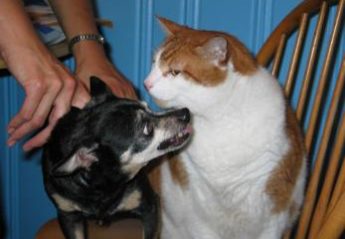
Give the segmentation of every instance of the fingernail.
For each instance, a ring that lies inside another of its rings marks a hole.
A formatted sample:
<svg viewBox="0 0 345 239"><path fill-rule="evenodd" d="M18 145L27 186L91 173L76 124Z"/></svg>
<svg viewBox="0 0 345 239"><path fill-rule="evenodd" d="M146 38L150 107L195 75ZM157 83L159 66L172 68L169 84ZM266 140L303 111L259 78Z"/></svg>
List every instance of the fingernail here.
<svg viewBox="0 0 345 239"><path fill-rule="evenodd" d="M23 148L24 151L26 152L30 151L31 148L28 146L24 145Z"/></svg>
<svg viewBox="0 0 345 239"><path fill-rule="evenodd" d="M12 128L8 128L7 132L9 133L7 134L12 134L13 133L15 129L11 127Z"/></svg>
<svg viewBox="0 0 345 239"><path fill-rule="evenodd" d="M8 147L12 147L16 142L15 140L8 140L7 143Z"/></svg>

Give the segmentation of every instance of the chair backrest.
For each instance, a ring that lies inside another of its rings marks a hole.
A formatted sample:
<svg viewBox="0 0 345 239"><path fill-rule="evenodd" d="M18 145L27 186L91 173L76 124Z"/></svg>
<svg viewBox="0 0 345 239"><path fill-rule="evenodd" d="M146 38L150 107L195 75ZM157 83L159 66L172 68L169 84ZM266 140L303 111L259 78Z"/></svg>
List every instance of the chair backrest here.
<svg viewBox="0 0 345 239"><path fill-rule="evenodd" d="M345 5L345 0L305 0L286 16L270 36L261 49L257 56L258 61L263 65L271 68L272 74L276 76L281 80L285 78L284 88L287 97L295 101L296 115L305 131L305 142L309 157L311 169L306 195L299 222L294 231L293 235L286 235L286 239L290 237L300 239L308 238L312 239L319 238L327 239L338 238L344 233L345 223L345 133L344 99L345 69L345 29L344 25ZM283 63L288 61L288 71L281 73ZM291 56L284 50L290 46L293 50Z"/></svg>

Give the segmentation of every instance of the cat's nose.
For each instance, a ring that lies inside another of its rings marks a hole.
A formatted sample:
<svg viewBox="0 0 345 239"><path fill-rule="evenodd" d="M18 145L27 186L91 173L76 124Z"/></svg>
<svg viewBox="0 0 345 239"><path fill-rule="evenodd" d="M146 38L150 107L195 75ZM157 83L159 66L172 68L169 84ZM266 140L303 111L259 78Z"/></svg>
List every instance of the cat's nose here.
<svg viewBox="0 0 345 239"><path fill-rule="evenodd" d="M144 85L147 91L148 91L152 88L153 84L148 80L145 80L144 83Z"/></svg>
<svg viewBox="0 0 345 239"><path fill-rule="evenodd" d="M182 109L181 109L177 111L176 112L175 114L178 119L178 120L188 123L190 122L190 118L191 118L189 109L188 108L184 108Z"/></svg>

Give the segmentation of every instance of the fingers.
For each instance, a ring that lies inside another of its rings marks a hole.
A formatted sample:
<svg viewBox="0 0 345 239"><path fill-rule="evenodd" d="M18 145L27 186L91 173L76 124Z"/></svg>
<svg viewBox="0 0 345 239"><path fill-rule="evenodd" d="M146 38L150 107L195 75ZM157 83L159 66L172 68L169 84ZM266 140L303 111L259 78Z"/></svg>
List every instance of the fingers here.
<svg viewBox="0 0 345 239"><path fill-rule="evenodd" d="M77 70L77 77L82 80L77 80L71 76L64 66L56 61L48 63L43 67L30 68L35 70L28 72L19 72L24 74L16 76L17 80L21 83L24 88L26 94L26 98L20 111L10 122L8 126L9 138L7 142L10 147L26 135L42 127L49 115L49 121L47 126L36 135L24 144L23 149L27 151L41 146L46 142L50 135L59 118L69 111L71 104L82 109L90 99L89 91L87 89L89 85L89 75L96 75L102 79L110 88L115 95L126 98L137 99L136 93L130 82L124 79L107 60L104 64L98 64L93 63L84 65ZM40 64L35 65L40 67Z"/></svg>
<svg viewBox="0 0 345 239"><path fill-rule="evenodd" d="M115 72L111 77L112 78L110 82L109 83L113 93L118 96L121 97L133 99L138 99L135 91L131 83L127 80L119 73Z"/></svg>
<svg viewBox="0 0 345 239"><path fill-rule="evenodd" d="M24 150L30 150L33 148L41 146L45 143L49 136L58 119L67 112L69 111L71 102L75 89L75 81L72 77L62 65L58 65L56 69L57 74L53 77L49 76L49 84L46 91L41 99L39 104L31 118L25 118L25 120L21 122L18 120L14 122L17 124L12 124L11 127L10 136L7 143L10 147L17 142L21 138L35 130L42 127L50 113L48 126L24 145ZM55 109L52 111L52 106Z"/></svg>
<svg viewBox="0 0 345 239"><path fill-rule="evenodd" d="M11 120L8 126L8 133L10 134L15 130L13 129L17 128L26 121L30 120L44 95L45 91L45 86L40 82L35 82L31 84L29 84L24 88L26 93L26 97L22 107L18 114Z"/></svg>
<svg viewBox="0 0 345 239"><path fill-rule="evenodd" d="M54 103L54 114L51 114L49 121L53 121L54 122L56 121L66 113L70 110L71 103L73 96L74 96L77 83L76 81L63 65L61 65L61 68L57 69L60 71L60 75L65 76L61 79L63 79L63 85L62 89L56 99Z"/></svg>
<svg viewBox="0 0 345 239"><path fill-rule="evenodd" d="M21 121L18 120L16 125L11 128L10 136L7 142L8 145L10 146L14 145L17 141L29 133L43 126L44 123L47 117L50 112L51 108L56 97L60 90L60 86L54 84L48 88L35 111L32 117L24 119Z"/></svg>
<svg viewBox="0 0 345 239"><path fill-rule="evenodd" d="M60 79L57 77L50 79L49 87L46 87L44 94L39 103L39 104L31 118L24 119L20 123L15 125L16 127L11 128L10 136L7 142L10 147L20 139L29 133L43 126L44 123L51 110L53 104L55 100L61 89L62 84ZM35 94L35 92L32 93Z"/></svg>
<svg viewBox="0 0 345 239"><path fill-rule="evenodd" d="M111 89L112 93L118 97L123 98L131 98L133 97L133 93L129 87L128 88L123 86L115 85L111 87Z"/></svg>
<svg viewBox="0 0 345 239"><path fill-rule="evenodd" d="M123 78L114 77L110 77L110 79L104 78L105 83L109 86L112 91L116 96L124 98L137 99L137 96L133 87L130 82L129 82ZM102 78L101 78L102 80L104 79Z"/></svg>
<svg viewBox="0 0 345 239"><path fill-rule="evenodd" d="M94 75L98 77L107 84L107 85L116 96L126 98L137 99L136 93L131 83L123 77L119 71L117 71L115 67L108 60L104 59L103 60L93 61L95 60L89 61L85 61L81 64L77 65L76 74L79 79L85 83L85 85L89 87L89 80L90 76Z"/></svg>
<svg viewBox="0 0 345 239"><path fill-rule="evenodd" d="M49 122L48 126L24 144L23 148L25 151L29 151L33 149L41 146L46 143L52 131L60 118L70 110L71 103L75 90L76 82L68 72L61 67L61 74L66 75L63 82L63 87L59 94L55 99L53 111L49 114Z"/></svg>
<svg viewBox="0 0 345 239"><path fill-rule="evenodd" d="M45 129L41 131L36 135L28 141L23 145L23 150L27 152L33 149L41 146L45 144L51 133L56 123L55 121L55 124L49 124Z"/></svg>
<svg viewBox="0 0 345 239"><path fill-rule="evenodd" d="M81 81L77 81L77 87L72 101L72 105L79 108L83 108L90 100L91 99L88 89L87 91L87 86Z"/></svg>
<svg viewBox="0 0 345 239"><path fill-rule="evenodd" d="M128 87L130 88L127 88L125 93L124 96L126 98L128 98L136 100L138 99L138 97L133 87Z"/></svg>

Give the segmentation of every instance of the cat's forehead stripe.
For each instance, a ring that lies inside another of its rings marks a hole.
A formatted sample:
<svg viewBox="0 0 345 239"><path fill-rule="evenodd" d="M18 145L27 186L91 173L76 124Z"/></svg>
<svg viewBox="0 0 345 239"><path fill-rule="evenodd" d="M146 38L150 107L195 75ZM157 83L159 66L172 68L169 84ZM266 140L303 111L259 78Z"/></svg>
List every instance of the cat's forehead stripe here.
<svg viewBox="0 0 345 239"><path fill-rule="evenodd" d="M176 41L170 41L166 43L162 49L161 55L161 59L165 61L168 61L173 57L175 53L177 53L182 50L183 47L181 43Z"/></svg>

